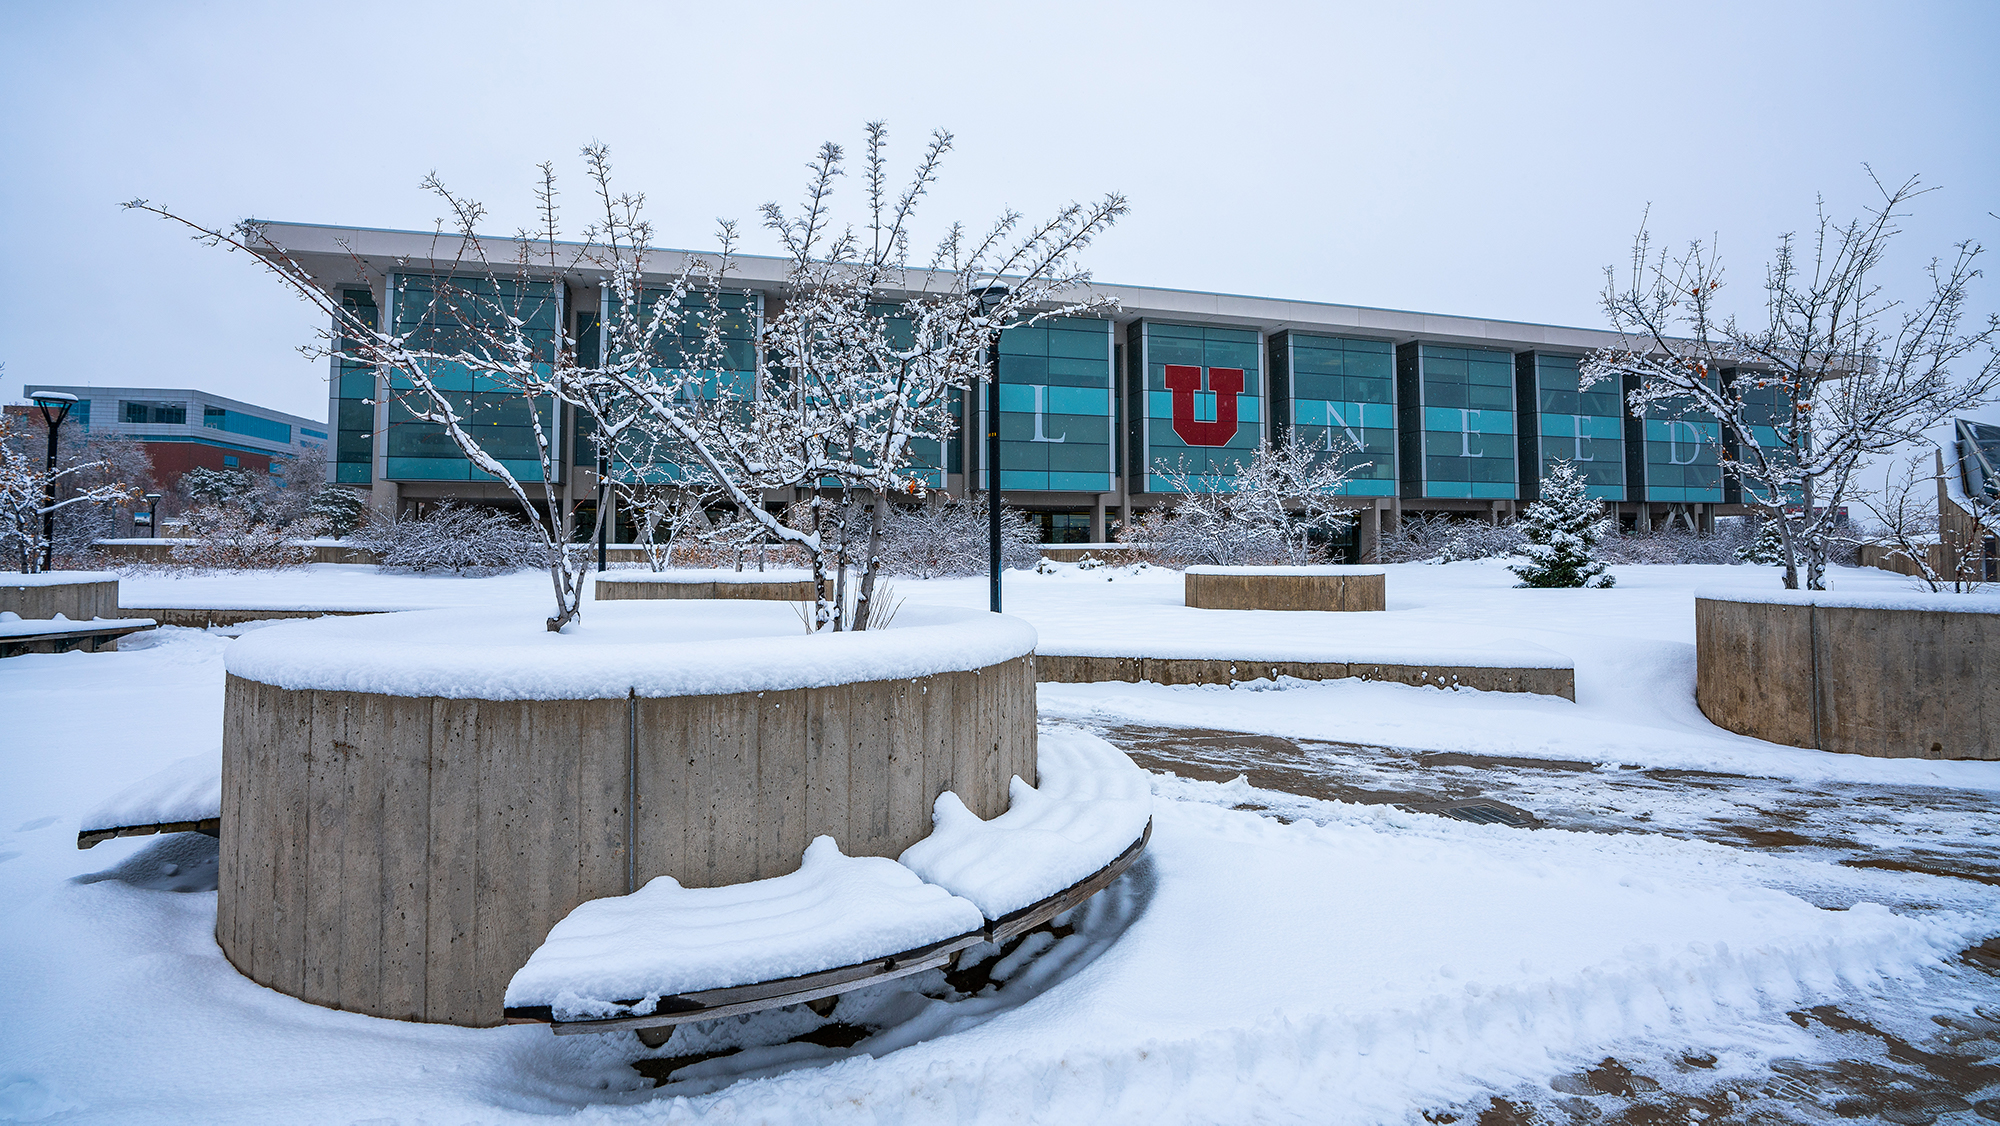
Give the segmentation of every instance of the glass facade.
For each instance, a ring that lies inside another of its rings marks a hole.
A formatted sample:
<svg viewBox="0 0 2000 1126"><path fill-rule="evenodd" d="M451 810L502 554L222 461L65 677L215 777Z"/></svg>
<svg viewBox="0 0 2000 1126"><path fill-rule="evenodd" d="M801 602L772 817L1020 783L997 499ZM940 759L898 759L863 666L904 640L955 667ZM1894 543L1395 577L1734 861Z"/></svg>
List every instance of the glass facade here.
<svg viewBox="0 0 2000 1126"><path fill-rule="evenodd" d="M1724 372L1724 378L1734 384L1744 380L1749 384L1734 387L1743 404L1743 417L1757 443L1771 461L1783 465L1794 460L1787 448L1792 422L1789 398L1784 390L1775 386L1762 387L1754 386L1760 374L1732 369ZM1768 504L1771 500L1766 491L1753 482L1736 478L1734 473L1724 483L1725 493L1738 494L1725 498L1732 503ZM1802 493L1793 488L1787 490L1783 503L1796 504L1802 502ZM1732 447L1736 444L1725 435L1725 444ZM1740 452L1732 448L1728 451L1734 456Z"/></svg>
<svg viewBox="0 0 2000 1126"><path fill-rule="evenodd" d="M373 437L375 409L370 401L375 393L375 371L355 357L352 342L342 335L335 361L333 405L334 449L334 475L337 482L367 485L372 481ZM365 289L344 289L341 294L342 308L372 328L379 324L379 313L371 292Z"/></svg>
<svg viewBox="0 0 2000 1126"><path fill-rule="evenodd" d="M1720 465L1721 425L1683 400L1665 400L1650 407L1646 418L1627 417L1628 495L1653 503L1721 503L1725 500L1723 476ZM1636 380L1626 379L1625 391L1637 390Z"/></svg>
<svg viewBox="0 0 2000 1126"><path fill-rule="evenodd" d="M469 319L515 318L540 353L553 358L559 301L551 282L397 275L391 277L394 332L409 334L413 347L443 351L474 347L480 323L467 324ZM485 451L520 481L541 481L543 470L532 416L522 396L497 382L456 364L440 363L426 375L449 397L464 426ZM398 397L389 404L384 478L395 480L488 480L490 475L472 465L442 425L416 421ZM554 403L540 404L540 425L551 442L559 441ZM415 387L407 375L390 372L391 391L408 391Z"/></svg>
<svg viewBox="0 0 2000 1126"><path fill-rule="evenodd" d="M1517 496L1514 356L1510 352L1408 343L1397 348L1399 445L1403 496L1416 498L1467 498L1510 499Z"/></svg>
<svg viewBox="0 0 2000 1126"><path fill-rule="evenodd" d="M1304 440L1325 450L1346 449L1341 459L1351 475L1342 495L1393 496L1396 491L1396 452L1394 390L1394 349L1390 343L1288 332L1272 337L1269 348L1273 432L1280 435L1296 430Z"/></svg>
<svg viewBox="0 0 2000 1126"><path fill-rule="evenodd" d="M1003 490L1109 492L1114 490L1113 442L1112 322L1093 318L1056 318L1031 326L1006 329L1000 338L1000 485ZM986 392L982 386L977 393L978 416L976 448L984 460ZM978 489L987 487L983 465L975 476Z"/></svg>
<svg viewBox="0 0 2000 1126"><path fill-rule="evenodd" d="M130 424L186 424L186 404L182 402L151 402L123 401L121 405L124 422Z"/></svg>
<svg viewBox="0 0 2000 1126"><path fill-rule="evenodd" d="M1623 413L1616 382L1601 381L1584 390L1580 385L1579 357L1532 352L1516 356L1517 392L1521 403L1535 403L1535 412L1521 417L1521 495L1525 498L1539 497L1540 479L1560 461L1570 462L1587 483L1586 496L1597 500L1622 501L1626 498Z"/></svg>
<svg viewBox="0 0 2000 1126"><path fill-rule="evenodd" d="M290 444L292 440L292 429L290 425L261 417L216 406L206 406L204 410L203 427L245 435L279 443Z"/></svg>
<svg viewBox="0 0 2000 1126"><path fill-rule="evenodd" d="M1222 489L1255 452L1263 432L1264 416L1259 333L1255 330L1140 321L1131 326L1128 348L1140 370L1129 392L1136 400L1132 411L1134 491L1171 492L1174 486L1160 471L1183 470L1196 479L1195 486Z"/></svg>

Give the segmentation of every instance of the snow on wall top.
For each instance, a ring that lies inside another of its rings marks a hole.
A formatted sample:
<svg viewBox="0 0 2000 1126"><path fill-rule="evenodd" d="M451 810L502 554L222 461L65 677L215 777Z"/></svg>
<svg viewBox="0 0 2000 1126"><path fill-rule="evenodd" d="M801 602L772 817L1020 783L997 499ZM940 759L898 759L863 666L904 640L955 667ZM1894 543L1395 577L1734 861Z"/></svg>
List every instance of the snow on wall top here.
<svg viewBox="0 0 2000 1126"><path fill-rule="evenodd" d="M1357 575L1386 575L1382 567L1350 565L1315 565L1311 566L1190 566L1182 573L1190 575L1259 576L1289 577Z"/></svg>
<svg viewBox="0 0 2000 1126"><path fill-rule="evenodd" d="M504 1000L508 1007L549 1004L558 1020L590 1019L624 1013L617 1001L652 999L632 1010L641 1016L651 1012L661 996L784 978L871 961L980 930L984 921L978 909L888 858L844 856L830 836L820 836L806 849L800 869L785 876L716 888L684 888L670 876L657 877L633 894L588 901L563 918L511 981Z"/></svg>
<svg viewBox="0 0 2000 1126"><path fill-rule="evenodd" d="M1804 605L1838 608L2000 614L2000 594L1935 592L1925 590L1814 591L1778 589L1768 590L1747 590L1739 588L1699 588L1694 592L1697 600Z"/></svg>
<svg viewBox="0 0 2000 1126"><path fill-rule="evenodd" d="M1573 659L1545 647L1517 639L1500 639L1485 645L1449 644L1387 645L1375 642L1274 639L1244 641L1144 637L1086 641L1060 641L1039 645L1038 652L1045 656L1065 656L1175 660L1222 660L1238 662L1250 673L1258 663L1353 663L1449 667L1574 669ZM1310 612L1286 611L1288 617L1303 617Z"/></svg>
<svg viewBox="0 0 2000 1126"><path fill-rule="evenodd" d="M719 583L799 582L812 580L812 571L803 569L773 569L762 571L749 570L738 572L732 569L677 569L659 572L639 570L599 571L597 578L602 581L683 584Z"/></svg>
<svg viewBox="0 0 2000 1126"><path fill-rule="evenodd" d="M466 699L595 699L717 694L819 687L843 683L908 678L980 668L1029 654L1036 644L1036 631L1018 618L970 610L905 605L887 630L808 635L792 603L690 600L597 602L562 635L547 632L542 614L530 610L444 609L286 623L258 631L230 645L225 662L229 674L278 687Z"/></svg>
<svg viewBox="0 0 2000 1126"><path fill-rule="evenodd" d="M20 588L53 586L118 581L119 575L113 572L95 571L54 571L33 574L11 573L0 579L0 586Z"/></svg>
<svg viewBox="0 0 2000 1126"><path fill-rule="evenodd" d="M1037 740L1041 787L1032 787L1018 777L1011 780L1009 809L989 822L981 819L948 790L934 804L934 832L902 853L899 861L929 882L975 903L986 918L995 920L1065 890L1104 868L1142 835L1153 811L1149 777L1111 744L1085 731L1044 729Z"/></svg>

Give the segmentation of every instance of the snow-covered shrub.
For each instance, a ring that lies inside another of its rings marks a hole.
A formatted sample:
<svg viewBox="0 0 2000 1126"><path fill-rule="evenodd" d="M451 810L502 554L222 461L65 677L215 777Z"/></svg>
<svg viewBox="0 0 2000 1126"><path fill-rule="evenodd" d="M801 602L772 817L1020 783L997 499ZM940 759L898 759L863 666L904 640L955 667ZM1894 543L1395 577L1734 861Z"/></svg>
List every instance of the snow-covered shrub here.
<svg viewBox="0 0 2000 1126"><path fill-rule="evenodd" d="M311 562L311 548L288 540L287 532L259 521L241 507L224 503L195 507L187 513L186 542L175 544L170 550L171 563L175 566L199 570L235 571L277 569L300 566Z"/></svg>
<svg viewBox="0 0 2000 1126"><path fill-rule="evenodd" d="M1536 588L1609 588L1615 579L1606 572L1607 565L1595 557L1597 545L1608 528L1602 501L1587 497L1587 483L1568 461L1557 461L1541 482L1540 499L1529 505L1516 523L1526 540L1521 550L1526 560L1509 568L1521 581L1518 586Z"/></svg>
<svg viewBox="0 0 2000 1126"><path fill-rule="evenodd" d="M880 565L883 573L920 578L964 576L985 574L990 564L990 525L984 499L935 505L897 506L885 521ZM1002 505L1002 560L1005 568L1033 568L1041 556L1038 529L1023 512Z"/></svg>
<svg viewBox="0 0 2000 1126"><path fill-rule="evenodd" d="M1598 557L1613 564L1670 565L1729 565L1739 562L1736 552L1754 535L1752 523L1742 518L1724 518L1717 521L1714 533L1701 536L1677 524L1658 527L1646 533L1635 532L1607 535L1599 545Z"/></svg>
<svg viewBox="0 0 2000 1126"><path fill-rule="evenodd" d="M1519 555L1526 541L1521 529L1514 523L1493 525L1480 518L1463 518L1444 513L1406 513L1393 531L1384 531L1378 549L1378 560L1385 563L1419 562L1442 563Z"/></svg>
<svg viewBox="0 0 2000 1126"><path fill-rule="evenodd" d="M495 508L462 506L447 501L422 516L376 521L355 538L380 554L382 567L422 572L445 569L456 573L493 573L543 565L545 554L543 546L532 530L510 514Z"/></svg>
<svg viewBox="0 0 2000 1126"><path fill-rule="evenodd" d="M1221 476L1190 473L1184 466L1160 470L1178 496L1170 509L1155 509L1139 515L1121 539L1150 544L1153 556L1172 566L1302 564L1323 561L1327 554L1323 540L1353 524L1352 502L1340 494L1353 468L1344 464L1343 453L1304 442L1296 432L1279 444L1263 443L1235 475Z"/></svg>

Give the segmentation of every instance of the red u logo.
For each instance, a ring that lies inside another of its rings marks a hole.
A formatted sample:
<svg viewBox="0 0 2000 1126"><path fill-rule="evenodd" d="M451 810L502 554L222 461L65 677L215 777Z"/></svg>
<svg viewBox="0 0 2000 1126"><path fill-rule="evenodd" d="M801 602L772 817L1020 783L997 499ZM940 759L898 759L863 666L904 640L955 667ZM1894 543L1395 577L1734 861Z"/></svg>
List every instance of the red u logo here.
<svg viewBox="0 0 2000 1126"><path fill-rule="evenodd" d="M1200 421L1195 418L1196 393L1202 390L1203 368L1186 365L1165 365L1165 383L1172 396L1172 423L1174 432L1189 446L1224 447L1236 434L1238 427L1238 396L1245 387L1244 369L1213 367L1207 369L1208 391L1216 396L1216 415L1213 421Z"/></svg>

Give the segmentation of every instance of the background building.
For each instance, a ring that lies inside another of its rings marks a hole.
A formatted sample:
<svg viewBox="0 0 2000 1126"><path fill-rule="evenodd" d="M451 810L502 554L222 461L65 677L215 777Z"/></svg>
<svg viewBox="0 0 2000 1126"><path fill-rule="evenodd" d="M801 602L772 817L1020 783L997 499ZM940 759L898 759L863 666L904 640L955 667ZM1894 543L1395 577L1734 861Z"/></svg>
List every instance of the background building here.
<svg viewBox="0 0 2000 1126"><path fill-rule="evenodd" d="M1578 462L1591 488L1627 525L1645 529L1670 519L1705 531L1716 515L1743 511L1741 494L1719 469L1719 425L1701 417L1635 419L1624 406L1627 387L1579 385L1578 363L1616 337L1596 330L1300 301L1120 285L1097 285L1120 306L1102 318L1070 318L1006 332L1001 339L1001 487L1008 502L1035 514L1050 542L1102 542L1136 510L1171 502L1172 484L1160 467L1224 477L1261 442L1297 431L1313 442L1351 442L1354 477L1345 489L1362 513L1346 551L1366 556L1385 527L1410 512L1447 512L1500 520L1536 496L1542 476L1556 459ZM369 488L378 507L448 497L502 499L505 491L466 461L439 427L412 421L380 384L394 376L335 358L329 408L338 481ZM273 223L265 235L309 267L347 308L404 332L420 328L425 302L411 295L449 268L432 233ZM754 379L756 334L767 303L781 297L787 261L778 258L737 257L731 283L748 291L732 311L725 380ZM604 289L585 274L515 283L551 297L528 329L556 337L555 309L565 309L583 362L594 363ZM540 478L530 422L510 395L466 386L466 406L482 413L490 449L525 480ZM929 453L933 483L954 497L983 487L984 394L974 397L957 442ZM570 505L588 504L595 494L594 451L583 426L566 414L545 419L572 453L558 483ZM663 285L685 255L655 251Z"/></svg>
<svg viewBox="0 0 2000 1126"><path fill-rule="evenodd" d="M170 492L183 474L194 468L242 469L284 477L284 463L308 447L324 447L330 439L326 423L191 389L178 389L31 384L24 387L27 398L45 391L67 392L79 399L64 426L77 426L84 432L124 435L142 443L151 460L157 489Z"/></svg>

